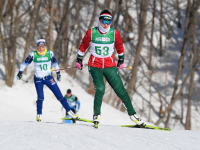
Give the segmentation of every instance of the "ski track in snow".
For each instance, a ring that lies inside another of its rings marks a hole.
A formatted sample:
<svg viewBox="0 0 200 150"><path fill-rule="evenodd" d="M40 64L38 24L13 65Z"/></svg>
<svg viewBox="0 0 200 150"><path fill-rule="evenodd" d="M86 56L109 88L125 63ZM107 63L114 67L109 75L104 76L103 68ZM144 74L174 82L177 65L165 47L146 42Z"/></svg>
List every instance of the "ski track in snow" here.
<svg viewBox="0 0 200 150"><path fill-rule="evenodd" d="M58 123L50 122L39 122L41 123L30 121L0 121L0 150L9 150L13 149L17 150L28 149L33 150L37 149L46 150L56 150L67 149L74 150L72 149L91 150L95 149L102 150L108 150L112 149L116 150L131 150L135 149L146 150L165 150L163 149L178 150L191 149L200 150L200 146L199 142L200 138L200 132L196 131L184 131L180 130L164 131L160 131L148 129L139 129L122 127L115 125L116 126L104 125L99 125L99 129L95 129L92 124L87 123L67 124Z"/></svg>

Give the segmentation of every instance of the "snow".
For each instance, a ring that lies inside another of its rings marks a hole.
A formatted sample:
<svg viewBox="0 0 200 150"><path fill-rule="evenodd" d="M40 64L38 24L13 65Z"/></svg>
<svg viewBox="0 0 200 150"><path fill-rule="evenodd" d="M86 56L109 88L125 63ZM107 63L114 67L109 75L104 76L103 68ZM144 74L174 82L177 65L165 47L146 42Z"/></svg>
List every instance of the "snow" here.
<svg viewBox="0 0 200 150"><path fill-rule="evenodd" d="M199 144L198 145L200 136L199 132L174 130L170 131L162 131L139 129L128 128L124 128L117 126L108 126L102 125L97 129L93 128L91 124L64 124L52 122L43 122L39 123L35 121L0 121L0 126L1 130L0 137L0 145L1 149L11 150L12 149L18 150L25 149L33 149L49 150L76 149L87 150L91 149L104 150L108 150L112 149L119 150L125 149L124 150L138 149L143 150L149 149L148 150L174 149L172 150L185 149L200 149Z"/></svg>
<svg viewBox="0 0 200 150"><path fill-rule="evenodd" d="M44 150L69 149L78 149L85 150L92 149L103 150L112 149L119 150L123 149L130 150L128 149L152 150L171 149L175 150L182 149L200 149L200 143L199 145L200 136L199 131L174 130L168 131L160 131L148 129L140 129L121 127L122 124L133 124L126 113L121 112L105 103L102 104L101 122L98 129L93 128L91 123L78 122L75 124L64 124L61 119L64 115L64 111L61 110L61 104L56 99L51 91L46 86L44 89L44 95L45 99L44 101L42 122L36 122L36 107L35 102L37 98L36 92L32 78L28 79L29 75L24 75L23 79L30 81L27 83L15 80L12 88L3 85L3 81L0 79L0 93L1 97L0 104L0 150L9 150L14 149L16 150L29 149L33 150L38 149ZM79 84L66 73L62 71L62 81L57 83L63 94L65 94L67 89L71 88L73 94L75 94L79 99L81 103L81 107L78 113L79 118L92 119L93 111L93 96L89 95Z"/></svg>

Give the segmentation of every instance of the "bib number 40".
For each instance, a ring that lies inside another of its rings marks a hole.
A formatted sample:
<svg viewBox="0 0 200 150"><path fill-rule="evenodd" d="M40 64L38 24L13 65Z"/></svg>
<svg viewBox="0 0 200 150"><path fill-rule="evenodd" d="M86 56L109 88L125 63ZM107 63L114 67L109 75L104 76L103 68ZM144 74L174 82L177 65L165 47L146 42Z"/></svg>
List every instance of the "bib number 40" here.
<svg viewBox="0 0 200 150"><path fill-rule="evenodd" d="M109 53L109 47L105 46L103 47L99 46L95 46L95 51L97 55L101 55L104 54L102 55L107 56Z"/></svg>

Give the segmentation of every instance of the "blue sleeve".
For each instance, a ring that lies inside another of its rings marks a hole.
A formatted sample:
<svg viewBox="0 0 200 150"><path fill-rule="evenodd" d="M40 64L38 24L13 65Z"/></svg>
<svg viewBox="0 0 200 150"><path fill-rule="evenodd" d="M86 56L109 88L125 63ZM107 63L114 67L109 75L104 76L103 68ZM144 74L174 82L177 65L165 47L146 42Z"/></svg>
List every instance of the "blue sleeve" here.
<svg viewBox="0 0 200 150"><path fill-rule="evenodd" d="M80 108L80 102L81 101L77 100L78 107L78 111Z"/></svg>
<svg viewBox="0 0 200 150"><path fill-rule="evenodd" d="M27 66L33 61L33 57L30 55L29 55L22 64L20 68L20 71L23 72L26 67Z"/></svg>
<svg viewBox="0 0 200 150"><path fill-rule="evenodd" d="M52 64L54 68L55 69L59 69L58 63L56 58L55 57L54 55L51 59Z"/></svg>
<svg viewBox="0 0 200 150"><path fill-rule="evenodd" d="M29 65L33 60L33 57L29 55L25 60L24 63L25 64Z"/></svg>
<svg viewBox="0 0 200 150"><path fill-rule="evenodd" d="M58 63L56 58L55 57L54 55L51 59L52 63Z"/></svg>

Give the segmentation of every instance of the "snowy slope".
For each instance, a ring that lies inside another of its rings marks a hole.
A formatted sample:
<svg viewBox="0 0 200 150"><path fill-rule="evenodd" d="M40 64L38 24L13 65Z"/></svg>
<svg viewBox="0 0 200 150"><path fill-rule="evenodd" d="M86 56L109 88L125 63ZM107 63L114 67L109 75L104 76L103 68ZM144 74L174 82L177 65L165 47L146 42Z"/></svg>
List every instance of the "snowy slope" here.
<svg viewBox="0 0 200 150"><path fill-rule="evenodd" d="M0 104L0 149L5 150L16 150L29 149L33 150L38 149L44 150L69 149L79 149L83 150L94 149L100 150L115 149L119 150L124 149L128 150L131 149L151 150L170 149L200 149L200 143L199 145L200 136L199 131L186 131L182 130L160 131L143 129L123 128L119 126L122 124L133 124L126 113L123 113L103 102L102 109L101 121L99 129L93 129L92 124L76 122L78 124L63 124L60 118L64 116L64 111L61 111L61 104L56 99L50 90L46 87L44 88L45 96L42 122L36 122L36 107L35 102L37 97L34 85L32 79L28 79L29 83L15 80L13 88L6 87L1 79L0 93L1 97ZM87 119L92 119L93 111L93 96L86 93L84 89L79 86L68 74L62 72L62 82L58 83L63 95L69 87L72 89L73 94L77 95L81 103L81 108L78 113L79 117ZM22 77L26 80L30 75L25 75Z"/></svg>
<svg viewBox="0 0 200 150"><path fill-rule="evenodd" d="M171 130L173 131L160 131L143 129L123 128L116 125L115 126L101 125L98 130L94 128L89 124L64 124L53 122L43 122L39 123L34 121L0 121L0 144L1 150L24 150L22 149L30 150L28 149L34 150L38 149L43 150L61 150L65 149L74 150L108 150L112 149L117 150L131 150L135 149L144 150L184 150L188 149L199 150L200 148L199 139L200 141L200 136L199 132L191 131Z"/></svg>
<svg viewBox="0 0 200 150"><path fill-rule="evenodd" d="M32 79L28 79L29 83L26 83L20 80L20 81L15 80L15 85L11 88L6 86L2 86L0 90L0 94L2 98L0 102L0 120L5 120L28 121L35 121L36 115L36 104L37 96L34 83ZM66 73L62 71L62 82L58 82L58 85L64 96L66 89L71 88L73 94L77 96L81 103L80 111L78 113L79 117L87 119L92 119L93 113L93 96L90 95L81 87ZM59 101L55 97L51 91L45 85L44 90L43 116L43 121L54 122L61 123L62 122L61 118L64 117L64 110L61 110L62 107ZM125 123L129 124L133 122L129 120L129 116L125 113L123 113L107 104L103 102L102 107L102 112L101 117L102 115L101 123L109 125L114 124L120 124ZM24 75L23 77L26 81L27 76ZM116 117L118 119L112 119Z"/></svg>

